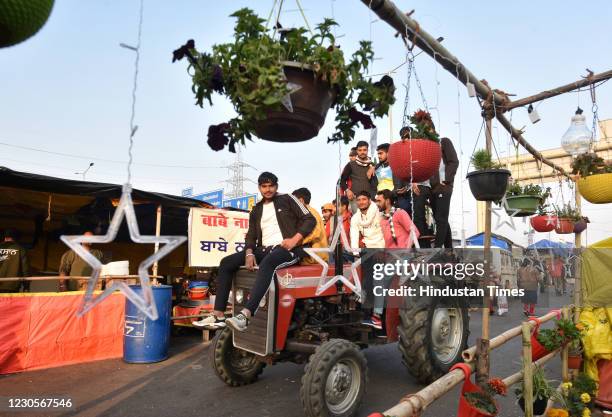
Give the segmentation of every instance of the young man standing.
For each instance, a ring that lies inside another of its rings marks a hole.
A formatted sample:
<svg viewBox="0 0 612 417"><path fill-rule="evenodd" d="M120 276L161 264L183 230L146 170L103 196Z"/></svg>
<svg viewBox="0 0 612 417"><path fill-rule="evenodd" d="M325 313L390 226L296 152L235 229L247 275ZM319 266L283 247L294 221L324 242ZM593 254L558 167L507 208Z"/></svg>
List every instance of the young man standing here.
<svg viewBox="0 0 612 417"><path fill-rule="evenodd" d="M381 215L375 203L372 202L370 194L366 191L361 191L356 197L358 209L353 215L351 219L350 240L352 249L360 248L367 249L384 249L385 243L381 227ZM376 253L375 255L365 257L362 262L362 282L364 297L363 303L365 306L367 300L368 304L374 300L373 295L373 268L378 258ZM373 314L362 322L363 325L369 326L378 330L382 329L382 322L381 320L382 308L378 308L373 310ZM360 256L362 252L354 251L353 256Z"/></svg>
<svg viewBox="0 0 612 417"><path fill-rule="evenodd" d="M377 187L377 191L386 190L394 190L394 184L392 172L388 160L388 151L390 147L389 143L385 143L381 144L377 147L377 155L379 161L375 168L375 171L378 183Z"/></svg>
<svg viewBox="0 0 612 417"><path fill-rule="evenodd" d="M256 279L246 306L240 313L226 321L228 326L236 331L245 331L251 316L255 313L272 280L277 269L295 264L306 255L301 245L302 240L314 230L316 223L315 218L295 196L278 193L278 179L273 173L263 172L258 179L258 185L262 198L253 208L249 217L249 226L246 236L246 243L244 251L229 255L221 260L217 277L217 291L213 315L193 324L199 327L224 327L224 316L234 276L242 265L252 272L258 267Z"/></svg>
<svg viewBox="0 0 612 417"><path fill-rule="evenodd" d="M90 265L71 249L63 254L60 261L59 273L60 277L88 276L92 274L93 271ZM59 281L59 291L77 291L86 290L88 285L88 279L82 279L78 280L70 279L64 279ZM102 260L103 256L103 252L97 249L92 249L90 243L81 243L84 249L88 251L99 260ZM102 289L102 280L99 279L95 289L98 290ZM92 231L85 231L83 236L92 236L94 235Z"/></svg>
<svg viewBox="0 0 612 417"><path fill-rule="evenodd" d="M352 212L356 213L358 209L357 204L356 197L361 191L367 191L371 197L375 194L377 186L377 179L375 173L375 169L371 159L368 155L369 144L364 141L357 142L357 157L354 161L350 161L345 167L342 172L340 180L341 189L346 192L346 195L349 199ZM348 183L350 179L350 188Z"/></svg>
<svg viewBox="0 0 612 417"><path fill-rule="evenodd" d="M376 203L382 214L381 223L381 227L385 242L386 249L392 248L401 249L411 248L414 243L411 231L414 229L414 235L417 240L419 236L419 231L413 223L408 213L402 209L393 206L393 196L390 190L382 190L377 193L376 198Z"/></svg>
<svg viewBox="0 0 612 417"><path fill-rule="evenodd" d="M316 225L312 232L302 240L302 245L314 248L328 248L328 241L323 221L317 211L310 206L311 194L307 188L303 187L295 190L292 193L309 211L316 219ZM301 265L306 265L319 264L316 260L308 256L301 260ZM319 256L326 262L328 261L329 257L328 253L320 253Z"/></svg>

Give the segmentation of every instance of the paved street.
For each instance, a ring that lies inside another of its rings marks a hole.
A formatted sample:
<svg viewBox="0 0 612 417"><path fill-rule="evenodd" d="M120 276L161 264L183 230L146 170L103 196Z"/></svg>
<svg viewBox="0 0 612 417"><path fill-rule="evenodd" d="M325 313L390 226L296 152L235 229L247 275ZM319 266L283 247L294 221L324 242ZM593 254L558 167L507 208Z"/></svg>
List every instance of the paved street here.
<svg viewBox="0 0 612 417"><path fill-rule="evenodd" d="M299 386L304 366L289 364L281 364L266 368L260 380L255 384L238 388L228 388L216 377L208 362L208 346L201 343L199 334L194 330L173 339L170 359L159 364L145 365L129 365L118 359L5 376L0 378L0 391L3 397L69 394L78 408L69 412L33 414L29 413L13 413L1 415L104 416L127 417L157 416L195 417L222 416L227 417L302 416L299 400ZM401 397L420 389L404 368L396 344L365 350L369 368L369 381L365 400L358 416L366 416L372 412L386 410L398 402ZM519 370L520 339L516 339L492 353L492 375L504 377ZM508 316L491 318L491 335L496 335L518 324L524 318L519 302L513 302ZM424 416L452 416L456 414L458 392L457 388L425 411ZM501 416L513 417L522 415L512 394L500 400ZM480 332L480 314L472 312L470 346ZM549 377L560 380L560 361L556 359L549 364ZM567 303L566 299L551 297L550 304L553 308ZM549 308L537 309L538 316L544 314Z"/></svg>

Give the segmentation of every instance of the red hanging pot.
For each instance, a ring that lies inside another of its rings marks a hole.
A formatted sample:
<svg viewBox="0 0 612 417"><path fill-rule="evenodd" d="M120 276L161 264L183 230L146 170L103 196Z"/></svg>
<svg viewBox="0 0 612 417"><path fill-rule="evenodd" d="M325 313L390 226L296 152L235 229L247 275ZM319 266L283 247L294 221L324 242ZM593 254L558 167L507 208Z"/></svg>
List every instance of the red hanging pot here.
<svg viewBox="0 0 612 417"><path fill-rule="evenodd" d="M555 228L556 233L561 234L569 234L574 233L574 222L572 219L566 218L559 218L557 224Z"/></svg>
<svg viewBox="0 0 612 417"><path fill-rule="evenodd" d="M533 330L531 335L532 355L532 361L535 361L545 356L550 352L537 340L537 336L539 329L541 323L539 319L535 318L531 318L530 321L534 321L536 323Z"/></svg>
<svg viewBox="0 0 612 417"><path fill-rule="evenodd" d="M583 219L574 224L574 227L573 232L576 233L581 233L587 229L587 221Z"/></svg>
<svg viewBox="0 0 612 417"><path fill-rule="evenodd" d="M464 396L465 393L476 392L482 392L482 389L470 381L471 370L470 366L464 363L457 363L448 371L450 372L456 369L461 369L464 373L465 377L460 396L457 417L490 417L498 414L490 414L473 406L473 405L468 402ZM499 413L499 405L496 403L497 412Z"/></svg>
<svg viewBox="0 0 612 417"><path fill-rule="evenodd" d="M415 183L425 181L432 177L438 170L440 165L441 155L440 144L434 141L425 139L410 139L398 141L390 145L388 155L388 160L394 177L404 181L409 181Z"/></svg>
<svg viewBox="0 0 612 417"><path fill-rule="evenodd" d="M568 368L571 369L581 369L582 361L582 356L578 355L572 355L568 356Z"/></svg>
<svg viewBox="0 0 612 417"><path fill-rule="evenodd" d="M549 232L554 230L559 219L555 216L549 215L538 215L531 217L530 222L533 228L537 232Z"/></svg>

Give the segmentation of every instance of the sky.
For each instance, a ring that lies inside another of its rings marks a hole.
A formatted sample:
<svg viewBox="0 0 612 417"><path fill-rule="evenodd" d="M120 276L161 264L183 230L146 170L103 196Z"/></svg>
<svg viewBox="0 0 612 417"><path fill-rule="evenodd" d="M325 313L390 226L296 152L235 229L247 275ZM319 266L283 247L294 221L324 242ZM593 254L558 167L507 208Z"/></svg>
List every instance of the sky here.
<svg viewBox="0 0 612 417"><path fill-rule="evenodd" d="M94 161L86 180L117 183L125 183L134 62L134 53L118 44L136 45L139 0L57 1L47 24L36 36L18 45L0 50L0 165L16 170L74 179ZM220 123L235 116L230 103L221 96L214 96L214 106L196 107L185 62L171 63L172 51L192 38L201 51L231 39L234 21L228 16L240 7L251 7L264 18L270 13L273 1L227 0L223 2L186 0L179 2L145 0L136 108L133 185L137 188L175 194L192 185L196 193L222 188L229 175L224 167L235 159L227 150L213 152L206 144L207 125ZM395 1L401 10L416 10L412 16L434 37L444 36L443 45L464 63L479 79L485 79L495 88L523 97L579 79L588 67L597 73L612 69L611 36L612 4L607 0L594 0L585 7L576 7L576 2L547 0L506 2L433 0ZM464 179L468 169L467 162L474 148L484 147L484 135L478 135L482 122L478 104L454 78L424 53L414 61L425 99L440 133L452 139L463 160L455 182L450 220L457 237L476 233L476 204ZM245 176L255 181L260 171L273 171L280 179L280 190L286 193L305 185L313 194L312 206L319 207L333 198L335 180L346 161L350 145L326 144L326 138L332 134L334 111L329 111L326 124L316 138L299 144L279 144L256 139L242 150L243 160L255 168L246 168ZM405 47L391 29L358 0L301 0L306 17L311 27L326 17L334 17L341 26L335 31L342 49L350 55L360 40L372 40L376 56L370 74L385 73L405 62ZM577 105L584 107L588 123L592 120L590 97L587 90L546 100L536 106L542 120L533 126L524 108L515 109L510 116L516 128L525 127L525 138L540 150L558 147ZM379 144L396 139L403 117L407 65L392 73L397 89L391 118L376 119ZM612 235L612 227L606 219L612 212L610 205L593 206L585 202L583 209L592 222L585 237L590 243ZM612 82L597 89L600 120L612 118ZM527 225L518 219L515 231L506 225L498 228L495 216L492 230L522 244L527 243ZM304 24L295 2L286 0L279 20L285 28ZM496 150L501 157L513 154L506 131L495 123L493 132ZM426 106L413 82L408 106L411 112ZM571 201L571 190L555 188L554 202ZM356 140L369 139L370 131L357 130ZM535 238L561 239L555 234L537 234ZM256 193L256 185L247 181L245 190Z"/></svg>

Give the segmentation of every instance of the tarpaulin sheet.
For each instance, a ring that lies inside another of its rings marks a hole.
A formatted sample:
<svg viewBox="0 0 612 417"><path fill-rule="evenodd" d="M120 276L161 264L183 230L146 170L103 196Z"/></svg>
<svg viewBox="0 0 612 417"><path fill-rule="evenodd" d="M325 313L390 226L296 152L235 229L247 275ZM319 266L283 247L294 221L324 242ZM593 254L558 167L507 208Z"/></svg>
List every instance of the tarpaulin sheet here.
<svg viewBox="0 0 612 417"><path fill-rule="evenodd" d="M82 317L77 317L76 314L82 302L84 291L60 293L36 293L0 294L0 370L0 374L4 374L112 358L122 357L123 349L123 336L125 297L119 293L113 294Z"/></svg>

